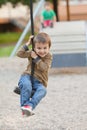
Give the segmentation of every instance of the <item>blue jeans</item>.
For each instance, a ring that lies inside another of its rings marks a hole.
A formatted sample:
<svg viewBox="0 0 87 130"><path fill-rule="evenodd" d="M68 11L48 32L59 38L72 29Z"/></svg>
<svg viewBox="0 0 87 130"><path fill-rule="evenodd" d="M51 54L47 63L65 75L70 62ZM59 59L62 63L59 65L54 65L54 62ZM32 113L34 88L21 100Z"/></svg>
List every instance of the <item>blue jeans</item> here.
<svg viewBox="0 0 87 130"><path fill-rule="evenodd" d="M40 82L35 78L33 78L33 87L31 81L31 76L27 74L23 75L22 75L19 81L18 85L19 87L21 92L20 97L20 102L21 106L29 105L34 109L45 95L46 95L47 92L46 89L41 82ZM32 90L35 90L34 94L31 99L31 96Z"/></svg>

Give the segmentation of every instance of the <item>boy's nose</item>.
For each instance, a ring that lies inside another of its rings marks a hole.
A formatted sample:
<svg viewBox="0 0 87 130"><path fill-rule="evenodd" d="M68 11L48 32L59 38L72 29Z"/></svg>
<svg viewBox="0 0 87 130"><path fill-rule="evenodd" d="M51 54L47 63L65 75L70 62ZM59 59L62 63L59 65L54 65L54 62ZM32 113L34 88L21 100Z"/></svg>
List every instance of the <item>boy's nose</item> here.
<svg viewBox="0 0 87 130"><path fill-rule="evenodd" d="M42 48L41 52L43 53L44 51Z"/></svg>

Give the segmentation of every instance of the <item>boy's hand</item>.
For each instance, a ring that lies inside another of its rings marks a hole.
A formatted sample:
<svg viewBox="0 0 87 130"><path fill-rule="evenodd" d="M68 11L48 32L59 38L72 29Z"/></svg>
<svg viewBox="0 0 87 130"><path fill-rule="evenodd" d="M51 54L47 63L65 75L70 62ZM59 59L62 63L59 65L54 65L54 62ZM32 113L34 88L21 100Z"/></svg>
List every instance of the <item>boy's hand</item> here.
<svg viewBox="0 0 87 130"><path fill-rule="evenodd" d="M33 50L31 53L31 57L34 59L36 59L38 56L37 55Z"/></svg>
<svg viewBox="0 0 87 130"><path fill-rule="evenodd" d="M27 46L31 44L31 41L34 37L32 34L29 38L28 42L26 44Z"/></svg>

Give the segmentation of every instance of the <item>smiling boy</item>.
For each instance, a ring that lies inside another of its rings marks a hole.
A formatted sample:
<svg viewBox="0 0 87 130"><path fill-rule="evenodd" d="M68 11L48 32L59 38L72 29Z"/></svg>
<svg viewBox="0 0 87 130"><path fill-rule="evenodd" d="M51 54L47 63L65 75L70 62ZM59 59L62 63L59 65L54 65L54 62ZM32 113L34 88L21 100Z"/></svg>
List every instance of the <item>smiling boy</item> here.
<svg viewBox="0 0 87 130"><path fill-rule="evenodd" d="M23 46L20 49L17 53L17 56L23 58L28 58L29 63L28 61L27 69L22 74L18 84L19 87L21 92L20 97L20 102L21 106L22 114L25 115L29 116L34 114L33 111L37 105L38 105L42 98L46 96L47 90L46 90L48 79L48 72L51 65L52 59L52 55L50 53L51 41L49 35L45 33L40 33L34 37L33 40L34 47L34 51L29 51L28 47L31 43L32 35L30 38L28 42ZM33 80L33 84L31 81L31 69L32 61L35 65L34 70ZM34 95L31 97L32 90L35 90Z"/></svg>

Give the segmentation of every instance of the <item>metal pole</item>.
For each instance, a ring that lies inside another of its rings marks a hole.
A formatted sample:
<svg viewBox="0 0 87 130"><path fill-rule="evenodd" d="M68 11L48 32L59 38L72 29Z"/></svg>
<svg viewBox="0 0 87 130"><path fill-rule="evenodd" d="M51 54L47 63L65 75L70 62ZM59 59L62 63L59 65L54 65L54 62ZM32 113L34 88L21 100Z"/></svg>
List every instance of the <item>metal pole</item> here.
<svg viewBox="0 0 87 130"><path fill-rule="evenodd" d="M30 11L31 23L31 34L34 35L34 28L33 15L33 5L32 0L30 0ZM33 39L32 40L32 50L34 50ZM33 63L32 62L32 64L33 64Z"/></svg>
<svg viewBox="0 0 87 130"><path fill-rule="evenodd" d="M33 16L33 7L32 0L30 0L30 10L31 22L31 34L34 35L34 29Z"/></svg>
<svg viewBox="0 0 87 130"><path fill-rule="evenodd" d="M31 34L34 35L34 29L33 16L33 7L32 0L30 0L30 10L31 22ZM33 63L33 58L32 58L31 71L31 82L33 87L33 78L35 67L35 63ZM32 40L32 49L34 52L33 38Z"/></svg>

